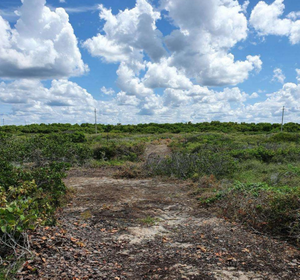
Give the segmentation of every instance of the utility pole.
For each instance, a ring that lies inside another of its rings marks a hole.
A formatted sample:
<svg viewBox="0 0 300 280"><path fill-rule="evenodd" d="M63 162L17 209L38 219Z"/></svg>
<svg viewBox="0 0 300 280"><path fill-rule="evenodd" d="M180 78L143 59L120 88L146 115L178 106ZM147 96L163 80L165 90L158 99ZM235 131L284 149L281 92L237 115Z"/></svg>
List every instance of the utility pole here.
<svg viewBox="0 0 300 280"><path fill-rule="evenodd" d="M5 123L4 117L3 120L3 127Z"/></svg>
<svg viewBox="0 0 300 280"><path fill-rule="evenodd" d="M95 132L97 135L97 110L95 107Z"/></svg>
<svg viewBox="0 0 300 280"><path fill-rule="evenodd" d="M285 107L283 105L282 118L282 123L281 128L281 132L283 132L284 118Z"/></svg>

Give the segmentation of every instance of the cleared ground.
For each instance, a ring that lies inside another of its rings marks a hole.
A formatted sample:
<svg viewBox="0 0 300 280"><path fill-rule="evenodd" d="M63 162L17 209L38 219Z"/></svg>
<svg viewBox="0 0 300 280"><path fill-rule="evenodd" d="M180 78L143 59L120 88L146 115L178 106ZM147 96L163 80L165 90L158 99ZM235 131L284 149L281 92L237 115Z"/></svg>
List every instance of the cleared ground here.
<svg viewBox="0 0 300 280"><path fill-rule="evenodd" d="M255 234L244 229L238 225L227 222L204 209L200 209L195 199L189 195L191 188L186 182L152 179L139 180L133 179L116 179L112 176L117 172L113 167L104 169L72 170L65 182L70 187L75 190L76 194L71 203L59 214L59 225L54 228L41 229L31 237L36 255L35 260L25 265L19 275L19 279L288 279L300 279L300 268L299 251L286 243Z"/></svg>

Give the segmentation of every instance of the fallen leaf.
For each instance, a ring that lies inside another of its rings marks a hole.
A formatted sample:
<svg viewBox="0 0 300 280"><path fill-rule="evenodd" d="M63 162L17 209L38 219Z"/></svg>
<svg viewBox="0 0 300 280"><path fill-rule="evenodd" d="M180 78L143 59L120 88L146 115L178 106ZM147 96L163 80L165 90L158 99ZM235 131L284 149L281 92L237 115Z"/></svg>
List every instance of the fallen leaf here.
<svg viewBox="0 0 300 280"><path fill-rule="evenodd" d="M168 243L168 238L164 237L162 238L162 242L166 243L167 241Z"/></svg>
<svg viewBox="0 0 300 280"><path fill-rule="evenodd" d="M251 252L246 248L242 250L242 252L249 253Z"/></svg>
<svg viewBox="0 0 300 280"><path fill-rule="evenodd" d="M206 248L201 246L197 246L197 249L199 249L203 252L205 252L203 253L207 252Z"/></svg>
<svg viewBox="0 0 300 280"><path fill-rule="evenodd" d="M77 242L76 244L81 247L85 247L86 245L82 242Z"/></svg>
<svg viewBox="0 0 300 280"><path fill-rule="evenodd" d="M27 264L26 268L32 271L35 269L31 266L29 265L28 265Z"/></svg>

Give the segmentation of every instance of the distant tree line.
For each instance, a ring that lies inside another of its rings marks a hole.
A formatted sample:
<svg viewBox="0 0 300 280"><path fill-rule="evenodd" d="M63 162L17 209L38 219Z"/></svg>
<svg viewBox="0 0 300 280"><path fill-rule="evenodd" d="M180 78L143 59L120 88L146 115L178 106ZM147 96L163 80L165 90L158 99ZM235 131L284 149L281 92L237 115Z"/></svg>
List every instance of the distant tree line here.
<svg viewBox="0 0 300 280"><path fill-rule="evenodd" d="M97 129L99 133L118 133L149 134L174 133L208 132L218 131L219 132L230 133L228 132L262 133L279 132L281 128L281 124L261 123L245 123L212 121L212 122L193 123L189 122L187 123L159 124L155 123L132 125L123 125L119 124L115 125L110 125L98 124ZM35 134L66 133L81 132L91 134L95 133L95 125L90 123L76 124L73 125L68 123L64 124L60 123L46 124L34 124L23 126L17 126L13 125L0 127L0 132L13 133ZM285 132L300 132L300 124L296 123L286 123L283 128Z"/></svg>

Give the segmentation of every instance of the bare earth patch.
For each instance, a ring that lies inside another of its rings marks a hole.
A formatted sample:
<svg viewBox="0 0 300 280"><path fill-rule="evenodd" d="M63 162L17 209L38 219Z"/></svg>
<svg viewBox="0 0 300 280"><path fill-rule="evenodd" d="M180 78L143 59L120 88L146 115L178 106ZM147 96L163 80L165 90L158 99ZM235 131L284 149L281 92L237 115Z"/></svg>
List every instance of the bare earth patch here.
<svg viewBox="0 0 300 280"><path fill-rule="evenodd" d="M191 187L185 182L153 179L138 180L113 179L114 169L72 170L65 182L67 186L76 189L76 195L71 203L59 214L59 223L58 227L41 229L31 236L36 257L30 265L31 270L25 266L17 278L21 279L213 279L288 279L300 279L300 266L299 251L286 243L250 233L240 226L215 217L213 213L199 207L194 199L188 195Z"/></svg>

